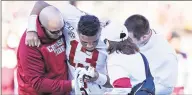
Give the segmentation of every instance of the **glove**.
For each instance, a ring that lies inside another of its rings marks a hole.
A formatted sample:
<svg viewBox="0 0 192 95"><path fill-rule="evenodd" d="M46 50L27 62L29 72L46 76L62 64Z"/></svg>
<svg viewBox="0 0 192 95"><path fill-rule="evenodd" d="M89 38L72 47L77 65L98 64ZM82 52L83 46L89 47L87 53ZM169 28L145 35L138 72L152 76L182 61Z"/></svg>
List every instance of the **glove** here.
<svg viewBox="0 0 192 95"><path fill-rule="evenodd" d="M75 75L75 95L90 95L95 94L102 95L104 93L104 89L101 89L104 87L102 87L98 84L94 82L88 81L92 79L96 80L93 78L99 77L96 75L97 71L96 73L95 68L91 67L86 67L84 68L76 68Z"/></svg>
<svg viewBox="0 0 192 95"><path fill-rule="evenodd" d="M88 89L85 88L87 88L87 84L88 83L84 82L85 77L86 77L85 73L87 72L85 68L76 68L75 75L75 80L74 78L75 82L75 95L89 95L89 93L90 93Z"/></svg>
<svg viewBox="0 0 192 95"><path fill-rule="evenodd" d="M80 92L80 88L79 85L80 87L79 82L80 84L79 73L80 73L82 69L81 68L77 68L79 69L76 69L74 79L75 83L74 87L75 85L74 89L75 91L75 95L82 95L81 90Z"/></svg>

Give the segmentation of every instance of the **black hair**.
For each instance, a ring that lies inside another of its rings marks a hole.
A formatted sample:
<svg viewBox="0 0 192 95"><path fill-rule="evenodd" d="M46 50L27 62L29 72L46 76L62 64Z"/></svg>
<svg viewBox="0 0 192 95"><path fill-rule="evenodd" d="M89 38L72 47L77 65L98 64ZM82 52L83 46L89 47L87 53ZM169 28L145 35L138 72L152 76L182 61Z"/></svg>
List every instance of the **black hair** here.
<svg viewBox="0 0 192 95"><path fill-rule="evenodd" d="M81 17L78 24L78 32L82 34L83 35L89 36L93 36L97 34L99 32L100 28L100 23L99 19L95 16L91 15L83 15L85 16L81 16Z"/></svg>

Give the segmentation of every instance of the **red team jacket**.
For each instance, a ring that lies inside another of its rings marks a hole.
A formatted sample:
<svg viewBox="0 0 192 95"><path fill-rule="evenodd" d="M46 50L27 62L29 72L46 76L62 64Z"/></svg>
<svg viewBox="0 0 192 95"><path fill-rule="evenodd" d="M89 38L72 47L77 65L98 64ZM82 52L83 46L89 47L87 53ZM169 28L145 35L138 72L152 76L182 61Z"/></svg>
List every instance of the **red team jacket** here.
<svg viewBox="0 0 192 95"><path fill-rule="evenodd" d="M40 47L30 47L25 45L25 41L26 33L24 33L21 39L19 44L17 56L18 64L17 76L18 80L19 94L24 95L47 95L51 94L56 95L66 95L70 90L71 92L71 81L67 80L68 78L68 68L66 62L65 47L64 40L62 37L58 40L54 41L49 40L40 25L39 20L37 20L37 29L38 35L42 43Z"/></svg>

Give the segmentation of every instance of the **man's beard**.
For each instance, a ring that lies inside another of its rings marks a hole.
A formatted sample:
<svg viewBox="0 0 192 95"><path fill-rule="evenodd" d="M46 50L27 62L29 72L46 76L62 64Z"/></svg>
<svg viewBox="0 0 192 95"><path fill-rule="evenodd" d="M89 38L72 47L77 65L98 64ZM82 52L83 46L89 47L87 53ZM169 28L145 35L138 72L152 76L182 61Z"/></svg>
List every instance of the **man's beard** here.
<svg viewBox="0 0 192 95"><path fill-rule="evenodd" d="M61 38L63 36L61 35L56 38L51 38L46 31L45 33L47 37L50 41L55 41Z"/></svg>
<svg viewBox="0 0 192 95"><path fill-rule="evenodd" d="M51 40L57 40L61 38L62 36L63 35L59 36L56 38L47 37Z"/></svg>

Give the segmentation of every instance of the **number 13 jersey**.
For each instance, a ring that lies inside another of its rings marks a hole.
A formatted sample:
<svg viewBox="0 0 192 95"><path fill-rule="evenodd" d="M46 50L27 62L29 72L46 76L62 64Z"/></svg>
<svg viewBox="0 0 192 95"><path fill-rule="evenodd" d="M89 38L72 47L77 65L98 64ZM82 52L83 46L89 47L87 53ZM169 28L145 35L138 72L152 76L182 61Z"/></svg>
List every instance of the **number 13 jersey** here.
<svg viewBox="0 0 192 95"><path fill-rule="evenodd" d="M95 67L98 72L103 74L107 74L107 73L106 64L107 66L106 60L108 55L107 51L107 47L103 40L101 39L99 39L98 45L96 47L93 51L94 52L90 52L86 51L86 49L82 47L82 45L79 39L79 36L77 32L77 25L79 20L78 16L77 18L66 20L65 19L64 34L66 42L66 49L67 61L69 69L69 79L73 79L74 77L75 68L78 67L82 67L91 65L91 66Z"/></svg>

